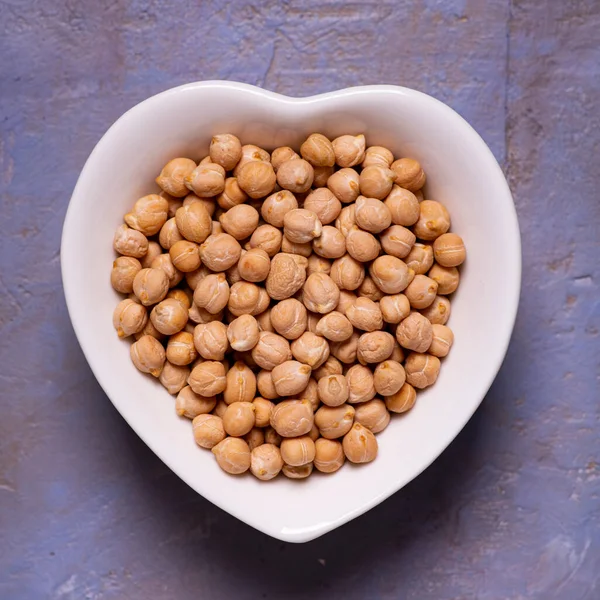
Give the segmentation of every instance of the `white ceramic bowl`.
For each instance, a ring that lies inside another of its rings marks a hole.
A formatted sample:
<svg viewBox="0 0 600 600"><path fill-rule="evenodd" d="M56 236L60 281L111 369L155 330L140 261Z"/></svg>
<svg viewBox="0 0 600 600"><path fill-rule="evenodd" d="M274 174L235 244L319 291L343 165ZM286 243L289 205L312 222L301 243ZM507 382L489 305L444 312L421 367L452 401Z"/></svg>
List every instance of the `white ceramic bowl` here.
<svg viewBox="0 0 600 600"><path fill-rule="evenodd" d="M515 209L505 178L490 150L468 123L446 105L420 92L393 86L358 87L307 98L294 99L244 84L214 81L188 84L165 92L144 101L123 115L105 134L91 154L79 178L69 206L63 230L61 261L66 300L75 332L95 376L114 405L139 436L181 479L210 501L255 528L284 541L301 542L311 540L369 510L417 476L449 445L478 407L498 371L505 354L516 315L520 286L520 239ZM297 147L308 134L317 131L332 137L347 133L366 133L368 144L388 146L396 156L413 156L421 162L428 176L428 197L442 201L450 211L453 229L464 238L468 251L459 289L453 298L450 325L455 333L455 344L434 387L419 393L416 406L405 416L394 416L391 425L378 436L380 454L373 463L357 467L347 463L336 475L313 474L307 481L291 481L282 476L266 484L250 476L234 477L221 472L212 454L195 446L189 421L176 417L173 398L154 380L137 372L129 358L129 343L118 339L112 325L112 312L120 297L110 286L109 275L114 255L112 244L114 231L137 198L156 190L153 180L167 160L177 156L202 157L214 133L233 132L243 141L271 149L285 144Z"/></svg>

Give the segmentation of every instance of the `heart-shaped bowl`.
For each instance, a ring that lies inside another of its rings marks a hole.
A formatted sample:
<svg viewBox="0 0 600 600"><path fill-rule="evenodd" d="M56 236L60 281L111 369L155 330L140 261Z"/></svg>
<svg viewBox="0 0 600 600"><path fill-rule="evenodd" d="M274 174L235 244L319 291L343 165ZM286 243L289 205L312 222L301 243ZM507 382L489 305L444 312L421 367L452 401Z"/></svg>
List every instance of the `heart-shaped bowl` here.
<svg viewBox="0 0 600 600"><path fill-rule="evenodd" d="M370 509L414 479L449 445L478 407L496 375L506 353L517 310L521 272L520 238L515 208L505 177L490 150L468 123L446 105L422 93L395 86L358 87L306 98L291 98L240 83L210 81L184 85L149 98L125 113L104 135L87 160L71 198L63 229L61 260L64 289L71 320L87 361L104 391L132 428L168 467L202 496L251 526L283 541L298 542L310 541ZM348 133L365 133L368 145L384 145L396 155L418 158L427 173L427 197L443 201L452 216L452 229L464 238L469 254L461 273L461 286L453 298L450 323L456 340L435 385L419 394L415 407L404 416L394 416L386 430L378 435L379 454L375 462L358 467L348 463L334 475L315 473L305 482L280 477L265 484L250 475L232 477L220 470L212 454L195 446L190 421L176 416L173 399L155 379L140 374L131 363L128 342L119 340L112 326L112 313L120 298L110 285L109 275L114 256L113 233L137 198L157 190L153 180L167 161L178 156L202 157L206 154L212 134L233 132L246 144L256 144L269 150L286 144L297 148L309 133L321 132L331 138Z"/></svg>

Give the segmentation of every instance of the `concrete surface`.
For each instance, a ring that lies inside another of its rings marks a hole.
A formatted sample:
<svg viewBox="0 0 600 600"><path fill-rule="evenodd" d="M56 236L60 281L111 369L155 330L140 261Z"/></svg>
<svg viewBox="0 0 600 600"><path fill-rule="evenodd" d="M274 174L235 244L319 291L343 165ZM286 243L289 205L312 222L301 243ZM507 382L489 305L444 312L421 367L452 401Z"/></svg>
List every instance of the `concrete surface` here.
<svg viewBox="0 0 600 600"><path fill-rule="evenodd" d="M598 429L600 398L600 217L598 156L600 151L600 3L594 0L388 1L346 3L328 0L207 2L32 0L0 1L0 332L0 597L4 600L220 599L307 598L454 600L540 599L593 600L600 598L600 447ZM322 539L296 547L264 537L203 500L172 475L120 418L91 375L71 329L62 294L59 267L59 234L70 194L87 155L114 119L142 98L183 82L211 78L242 80L288 94L304 95L357 84L394 83L421 89L449 103L478 129L508 173L520 216L524 254L523 295L515 334L503 369L479 411L452 446L422 476L370 513Z"/></svg>

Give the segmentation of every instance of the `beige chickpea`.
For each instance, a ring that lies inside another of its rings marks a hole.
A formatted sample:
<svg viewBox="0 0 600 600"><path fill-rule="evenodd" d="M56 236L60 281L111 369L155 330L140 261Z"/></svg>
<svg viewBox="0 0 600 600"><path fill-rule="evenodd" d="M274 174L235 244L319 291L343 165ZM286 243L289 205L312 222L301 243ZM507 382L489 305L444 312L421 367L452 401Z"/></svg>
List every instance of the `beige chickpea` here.
<svg viewBox="0 0 600 600"><path fill-rule="evenodd" d="M326 339L311 332L307 331L291 343L291 349L293 357L297 360L311 367L311 369L316 369L324 363L329 356L330 350L329 345Z"/></svg>
<svg viewBox="0 0 600 600"><path fill-rule="evenodd" d="M361 364L378 363L389 358L394 348L394 338L390 333L382 331L373 331L361 335L358 342L357 357Z"/></svg>
<svg viewBox="0 0 600 600"><path fill-rule="evenodd" d="M188 189L184 182L185 178L192 173L196 167L196 163L190 159L186 158L175 158L167 163L163 168L161 172L155 181L167 194L179 198L187 195Z"/></svg>
<svg viewBox="0 0 600 600"><path fill-rule="evenodd" d="M453 331L447 326L440 324L432 324L433 335L432 342L428 350L429 353L436 357L441 358L447 356L452 346L454 339Z"/></svg>
<svg viewBox="0 0 600 600"><path fill-rule="evenodd" d="M375 198L371 197L359 196L356 201L355 206L355 217L357 225L362 229L371 233L379 233L389 227L391 223L391 214L385 203Z"/></svg>
<svg viewBox="0 0 600 600"><path fill-rule="evenodd" d="M429 271L428 276L438 285L437 292L440 295L447 295L453 293L458 287L460 280L460 273L456 267L444 267L438 264L434 264Z"/></svg>
<svg viewBox="0 0 600 600"><path fill-rule="evenodd" d="M408 356L405 363L406 379L409 384L416 388L422 389L434 384L439 374L440 368L440 360L435 356L428 354L412 352Z"/></svg>
<svg viewBox="0 0 600 600"><path fill-rule="evenodd" d="M309 275L313 273L324 273L329 275L331 268L331 261L315 253L308 257L307 266L307 274ZM316 240L313 240L313 247L314 249L314 244Z"/></svg>
<svg viewBox="0 0 600 600"><path fill-rule="evenodd" d="M414 225L419 218L420 210L420 205L418 200L412 192L396 185L395 184L384 202L391 214L392 223L406 227Z"/></svg>
<svg viewBox="0 0 600 600"><path fill-rule="evenodd" d="M201 198L208 198L217 196L223 192L225 187L225 171L221 165L214 163L201 163L188 175L185 177L184 181L187 188Z"/></svg>
<svg viewBox="0 0 600 600"><path fill-rule="evenodd" d="M252 161L242 165L236 176L239 187L251 198L256 199L269 195L274 189L276 182L276 175L271 164L267 162L259 161Z"/></svg>
<svg viewBox="0 0 600 600"><path fill-rule="evenodd" d="M306 387L310 378L311 370L310 366L294 360L290 360L282 363L274 367L271 374L275 388L279 396L293 396L301 393Z"/></svg>
<svg viewBox="0 0 600 600"><path fill-rule="evenodd" d="M247 314L243 314L232 321L227 328L227 337L233 350L244 352L250 351L257 343L259 338L259 328L258 323L254 316Z"/></svg>
<svg viewBox="0 0 600 600"><path fill-rule="evenodd" d="M167 391L169 394L176 395L187 385L187 380L191 370L186 366L174 365L167 360L164 364L163 368L159 376L159 381Z"/></svg>
<svg viewBox="0 0 600 600"><path fill-rule="evenodd" d="M236 177L229 177L225 179L224 189L216 198L217 203L221 209L226 210L243 203L248 199L248 195L240 188L238 181ZM213 212L211 216L214 214L214 209Z"/></svg>
<svg viewBox="0 0 600 600"><path fill-rule="evenodd" d="M271 261L271 267L265 283L269 296L275 300L283 300L292 296L302 287L306 279L306 269L300 266L291 254L281 253L273 257Z"/></svg>
<svg viewBox="0 0 600 600"><path fill-rule="evenodd" d="M383 255L374 260L369 269L369 272L375 283L385 294L396 294L403 291L407 286L411 279L411 274L405 263L400 259L396 257L388 255Z"/></svg>
<svg viewBox="0 0 600 600"><path fill-rule="evenodd" d="M322 187L310 192L307 196L304 202L303 208L313 212L317 215L320 221L324 225L329 224L336 220L342 209L341 201L327 188Z"/></svg>
<svg viewBox="0 0 600 600"><path fill-rule="evenodd" d="M376 366L373 376L373 380L376 393L381 396L390 396L398 392L405 382L406 376L404 368L401 364L393 360L385 360Z"/></svg>
<svg viewBox="0 0 600 600"><path fill-rule="evenodd" d="M335 222L335 226L346 239L349 233L357 228L356 219L355 217L356 207L354 203L343 207L338 217Z"/></svg>
<svg viewBox="0 0 600 600"><path fill-rule="evenodd" d="M203 206L209 215L211 218L215 212L216 208L216 203L214 199L210 198L201 198L192 193L187 193L189 194L185 197L181 206L186 206L197 203ZM176 216L176 209L174 215L172 216ZM177 209L181 207L178 205Z"/></svg>
<svg viewBox="0 0 600 600"><path fill-rule="evenodd" d="M363 281L365 276L365 270L363 264L353 258L348 253L333 262L331 270L330 277L340 290L347 290L351 291L359 288Z"/></svg>
<svg viewBox="0 0 600 600"><path fill-rule="evenodd" d="M315 459L315 442L307 435L298 437L283 439L280 448L282 458L286 465L297 467L310 463Z"/></svg>
<svg viewBox="0 0 600 600"><path fill-rule="evenodd" d="M222 399L215 403L216 404L213 411L211 412L222 419L228 406Z"/></svg>
<svg viewBox="0 0 600 600"><path fill-rule="evenodd" d="M438 285L436 281L424 275L416 275L412 281L404 291L404 293L412 307L416 309L423 309L428 307L435 299L438 289Z"/></svg>
<svg viewBox="0 0 600 600"><path fill-rule="evenodd" d="M260 393L262 397L269 400L273 400L279 397L275 389L271 375L271 371L262 369L258 372L257 377L257 383L258 393Z"/></svg>
<svg viewBox="0 0 600 600"><path fill-rule="evenodd" d="M296 197L289 190L282 190L272 194L263 201L261 208L261 217L268 223L279 228L283 227L285 214L298 208L298 203Z"/></svg>
<svg viewBox="0 0 600 600"><path fill-rule="evenodd" d="M453 233L445 233L440 236L434 241L433 248L434 255L436 262L442 266L447 268L456 267L463 263L466 257L466 251L464 243L461 237Z"/></svg>
<svg viewBox="0 0 600 600"><path fill-rule="evenodd" d="M381 329L383 325L383 321L381 311L378 304L367 298L363 297L359 297L353 305L346 311L346 316L352 325L358 329L369 332L375 331Z"/></svg>
<svg viewBox="0 0 600 600"><path fill-rule="evenodd" d="M195 393L189 385L182 388L176 398L175 406L177 415L190 419L194 419L199 415L207 414L214 410L217 404L215 396L205 397Z"/></svg>
<svg viewBox="0 0 600 600"><path fill-rule="evenodd" d="M141 264L142 268L150 268L152 263L154 259L162 254L163 250L159 243L152 240L148 242L148 251L143 257L139 259Z"/></svg>
<svg viewBox="0 0 600 600"><path fill-rule="evenodd" d="M308 478L311 474L313 470L313 463L306 463L308 464L297 467L292 466L285 464L283 465L282 472L285 476L291 479L304 479Z"/></svg>
<svg viewBox="0 0 600 600"><path fill-rule="evenodd" d="M199 268L201 262L198 245L192 242L185 240L181 240L172 245L169 251L169 255L175 268L184 273L192 272Z"/></svg>
<svg viewBox="0 0 600 600"><path fill-rule="evenodd" d="M334 172L334 167L323 166L321 167L314 167L313 188L325 188L329 179Z"/></svg>
<svg viewBox="0 0 600 600"><path fill-rule="evenodd" d="M188 380L189 385L195 393L205 397L214 396L221 393L225 390L227 384L224 364L217 361L208 361L208 360L194 366Z"/></svg>
<svg viewBox="0 0 600 600"><path fill-rule="evenodd" d="M428 319L418 312L411 312L408 317L401 321L396 330L396 338L399 344L404 348L417 352L426 352L431 344L433 335L432 326Z"/></svg>
<svg viewBox="0 0 600 600"><path fill-rule="evenodd" d="M357 406L355 410L355 422L362 425L373 433L378 433L384 430L389 424L391 418L384 402L379 399L374 399Z"/></svg>
<svg viewBox="0 0 600 600"><path fill-rule="evenodd" d="M200 414L193 418L192 425L193 433L195 442L202 448L211 449L225 439L226 435L221 418L215 415L205 414Z"/></svg>
<svg viewBox="0 0 600 600"><path fill-rule="evenodd" d="M228 435L236 437L241 437L247 434L254 426L255 422L254 407L251 402L241 401L237 401L228 405L222 420L224 429Z"/></svg>
<svg viewBox="0 0 600 600"><path fill-rule="evenodd" d="M229 345L227 337L227 325L219 321L214 321L209 323L196 325L193 336L195 347L199 355L206 360L219 361L224 359L226 353L229 349Z"/></svg>
<svg viewBox="0 0 600 600"><path fill-rule="evenodd" d="M303 209L293 209L284 216L284 236L292 242L297 243L307 243L320 236L322 231L322 225L315 213L311 211Z"/></svg>
<svg viewBox="0 0 600 600"><path fill-rule="evenodd" d="M388 196L393 186L396 176L395 172L387 167L379 165L371 165L362 169L359 178L359 183L360 193L364 196L371 198L382 200Z"/></svg>
<svg viewBox="0 0 600 600"><path fill-rule="evenodd" d="M149 335L145 335L132 344L130 350L131 359L136 368L144 373L148 373L155 377L159 377L164 365L166 358L164 349L160 342L155 338Z"/></svg>
<svg viewBox="0 0 600 600"><path fill-rule="evenodd" d="M139 332L144 328L148 320L148 315L145 307L131 299L124 299L116 307L113 314L113 325L119 337L124 338Z"/></svg>
<svg viewBox="0 0 600 600"><path fill-rule="evenodd" d="M335 163L336 158L333 146L330 140L322 134L317 133L313 133L303 142L300 148L300 152L303 158L307 161L314 167L324 167L322 166L332 167Z"/></svg>
<svg viewBox="0 0 600 600"><path fill-rule="evenodd" d="M300 158L300 156L291 148L287 146L282 146L284 147L279 147L274 150L271 155L271 162L273 167L276 173L282 163L287 161Z"/></svg>
<svg viewBox="0 0 600 600"><path fill-rule="evenodd" d="M225 275L222 272L217 274L211 274L207 276L199 282L194 291L194 302L197 306L205 309L212 314L216 314L227 306L230 294L230 288Z"/></svg>
<svg viewBox="0 0 600 600"><path fill-rule="evenodd" d="M322 437L329 439L336 439L342 437L351 429L354 420L355 408L347 404L344 404L336 407L323 406L317 410L314 416L314 421L317 426Z"/></svg>
<svg viewBox="0 0 600 600"><path fill-rule="evenodd" d="M179 284L183 279L183 272L176 268L169 253L164 253L155 258L151 265L151 268L163 270L167 276L170 288L171 288Z"/></svg>
<svg viewBox="0 0 600 600"><path fill-rule="evenodd" d="M404 260L409 269L411 269L417 274L423 274L427 273L433 264L434 257L433 253L433 249L431 245L419 243L415 243Z"/></svg>
<svg viewBox="0 0 600 600"><path fill-rule="evenodd" d="M340 299L336 308L337 311L345 315L346 312L351 305L356 301L357 297L355 294L349 291L341 289L340 292Z"/></svg>
<svg viewBox="0 0 600 600"><path fill-rule="evenodd" d="M359 364L355 364L347 371L346 376L349 393L348 402L351 404L356 404L368 401L375 397L376 393L374 385L374 376L370 369L365 366Z"/></svg>
<svg viewBox="0 0 600 600"><path fill-rule="evenodd" d="M290 340L294 340L298 338L306 331L307 323L307 312L305 306L300 302L293 298L289 298L277 303L271 310L271 322L276 332Z"/></svg>
<svg viewBox="0 0 600 600"><path fill-rule="evenodd" d="M332 473L338 471L346 460L341 442L324 438L320 438L315 441L315 450L314 467L322 473Z"/></svg>
<svg viewBox="0 0 600 600"><path fill-rule="evenodd" d="M169 288L169 279L162 269L149 268L140 270L136 275L133 282L133 292L145 307L159 302L165 298Z"/></svg>
<svg viewBox="0 0 600 600"><path fill-rule="evenodd" d="M404 383L400 390L394 394L386 397L384 399L387 409L391 412L398 413L402 413L411 409L414 405L416 401L416 390L408 383Z"/></svg>
<svg viewBox="0 0 600 600"><path fill-rule="evenodd" d="M166 297L168 298L172 298L180 302L184 307L187 311L191 307L193 294L190 289L184 288L174 288L169 291Z"/></svg>
<svg viewBox="0 0 600 600"><path fill-rule="evenodd" d="M374 434L360 423L355 423L348 433L343 438L342 444L345 456L350 462L357 463L365 463L373 461L376 457L378 452L378 444Z"/></svg>
<svg viewBox="0 0 600 600"><path fill-rule="evenodd" d="M345 239L345 246L349 255L356 260L360 262L369 262L378 257L381 250L380 244L376 237L370 233L355 227L347 235Z"/></svg>
<svg viewBox="0 0 600 600"><path fill-rule="evenodd" d="M424 200L420 205L420 213L419 218L414 225L413 230L417 237L427 241L434 240L438 237L447 232L450 226L450 217L448 212L444 205L436 201L430 200Z"/></svg>
<svg viewBox="0 0 600 600"><path fill-rule="evenodd" d="M227 404L231 404L235 402L252 402L256 394L257 387L256 376L249 366L239 360L227 371L226 378L226 387L223 393L223 399Z"/></svg>
<svg viewBox="0 0 600 600"><path fill-rule="evenodd" d="M215 321L222 321L223 317L223 310L216 314L212 314L202 308L198 307L193 303L188 312L188 316L190 320L194 323L198 324L202 324L209 323Z"/></svg>
<svg viewBox="0 0 600 600"><path fill-rule="evenodd" d="M202 265L194 271L186 272L185 275L186 282L190 289L194 291L200 281L205 277L212 273L206 266Z"/></svg>
<svg viewBox="0 0 600 600"><path fill-rule="evenodd" d="M198 357L194 344L193 334L185 331L181 331L171 336L167 344L166 353L166 357L172 364L179 365L187 365L193 362Z"/></svg>
<svg viewBox="0 0 600 600"><path fill-rule="evenodd" d="M252 356L258 366L269 371L275 368L276 366L292 359L292 355L289 343L284 337L267 331L263 331L259 333L259 338L257 343L252 350ZM262 397L271 398L260 390Z"/></svg>
<svg viewBox="0 0 600 600"><path fill-rule="evenodd" d="M240 141L234 134L221 134L213 136L211 140L209 151L210 160L222 166L224 170L229 171L234 168L242 157L242 146Z"/></svg>
<svg viewBox="0 0 600 600"><path fill-rule="evenodd" d="M307 309L313 312L324 314L332 311L337 306L339 299L339 289L331 277L323 273L313 273L307 279L303 287L303 302Z"/></svg>
<svg viewBox="0 0 600 600"><path fill-rule="evenodd" d="M259 218L259 214L257 210L247 204L241 204L231 208L225 212L219 217L219 221L225 232L229 234L238 240L242 240L250 236L257 229Z"/></svg>
<svg viewBox="0 0 600 600"><path fill-rule="evenodd" d="M349 397L349 387L345 376L341 374L332 374L327 376L320 378L318 382L318 396L320 401L324 404L331 407L336 407L346 403Z"/></svg>
<svg viewBox="0 0 600 600"><path fill-rule="evenodd" d="M272 412L270 423L276 432L283 437L296 437L308 434L311 430L315 419L310 401L306 400L285 400L275 405Z"/></svg>
<svg viewBox="0 0 600 600"><path fill-rule="evenodd" d="M268 163L270 162L270 156L267 151L254 145L242 145L242 156L233 171L233 176L238 177L241 168L249 162L260 161Z"/></svg>
<svg viewBox="0 0 600 600"><path fill-rule="evenodd" d="M116 230L113 241L113 246L116 252L122 255L137 258L142 258L147 254L149 246L149 242L144 234L136 229L130 228L126 224L122 224Z"/></svg>
<svg viewBox="0 0 600 600"><path fill-rule="evenodd" d="M228 306L229 311L236 317L245 314L257 315L264 311L268 306L270 300L266 291L255 284L245 281L241 281L231 285Z"/></svg>
<svg viewBox="0 0 600 600"><path fill-rule="evenodd" d="M240 474L246 472L250 467L250 450L248 444L242 439L235 437L227 437L212 448L212 451L215 456L220 467L226 472L230 474Z"/></svg>
<svg viewBox="0 0 600 600"><path fill-rule="evenodd" d="M394 343L394 348L391 355L388 359L396 362L401 363L405 360L405 354L402 348L396 340Z"/></svg>
<svg viewBox="0 0 600 600"><path fill-rule="evenodd" d="M347 340L340 342L332 342L330 345L330 351L333 356L345 364L355 363L357 356L358 341L360 336L355 331Z"/></svg>
<svg viewBox="0 0 600 600"><path fill-rule="evenodd" d="M424 185L426 181L426 176L419 162L411 158L401 158L392 163L391 168L394 172L396 176L395 183L401 187L414 192L421 189Z"/></svg>
<svg viewBox="0 0 600 600"><path fill-rule="evenodd" d="M371 277L368 274L364 279L361 285L358 289L358 293L359 297L364 297L369 299L375 302L379 302L384 296L384 294L377 286Z"/></svg>
<svg viewBox="0 0 600 600"><path fill-rule="evenodd" d="M303 159L291 159L281 164L278 169L276 177L278 185L282 188L290 191L294 193L305 193L311 188L314 178L314 169L310 163Z"/></svg>
<svg viewBox="0 0 600 600"><path fill-rule="evenodd" d="M399 225L393 225L381 233L380 238L383 248L386 253L399 258L404 258L408 256L416 240L416 236L408 229Z"/></svg>
<svg viewBox="0 0 600 600"><path fill-rule="evenodd" d="M255 423L256 427L267 427L270 422L270 417L273 409L275 405L271 401L259 396L254 399L253 402L255 413Z"/></svg>
<svg viewBox="0 0 600 600"><path fill-rule="evenodd" d="M166 335L172 335L182 330L186 324L188 319L188 311L177 299L167 298L156 305L151 311L150 318L157 330Z"/></svg>
<svg viewBox="0 0 600 600"><path fill-rule="evenodd" d="M348 135L343 135L333 140L332 144L334 151L336 163L342 168L352 167L359 164L364 160L366 144L365 136L362 133L356 136Z"/></svg>
<svg viewBox="0 0 600 600"><path fill-rule="evenodd" d="M157 330L149 319L147 319L146 325L138 332L133 335L136 341L145 335L149 335L160 341L164 340L165 336Z"/></svg>
<svg viewBox="0 0 600 600"><path fill-rule="evenodd" d="M250 469L253 475L257 477L259 480L266 481L273 479L280 473L284 465L280 450L277 446L271 443L267 443L256 447L251 450L251 458Z"/></svg>
<svg viewBox="0 0 600 600"><path fill-rule="evenodd" d="M283 236L282 232L274 226L266 224L267 225L261 225L255 230L250 239L249 243L249 247L246 247L247 251L253 248L260 248L267 252L270 258L271 258L278 253L281 247Z"/></svg>
<svg viewBox="0 0 600 600"><path fill-rule="evenodd" d="M359 175L354 169L348 168L343 168L331 175L327 182L327 187L342 203L347 204L353 203L359 195L360 191L359 183L360 179Z"/></svg>
<svg viewBox="0 0 600 600"><path fill-rule="evenodd" d="M210 270L217 272L225 271L238 262L241 255L241 247L238 241L231 235L224 233L210 235L200 247L199 252L202 263L207 266Z"/></svg>
<svg viewBox="0 0 600 600"><path fill-rule="evenodd" d="M113 267L111 273L111 283L113 288L119 292L128 294L133 291L133 282L137 274L142 268L140 261L135 258L127 256L119 256L113 263Z"/></svg>
<svg viewBox="0 0 600 600"><path fill-rule="evenodd" d="M350 338L354 330L352 324L347 317L340 312L336 311L332 311L319 319L316 328L316 333L333 342L342 342Z"/></svg>
<svg viewBox="0 0 600 600"><path fill-rule="evenodd" d="M159 242L162 248L169 250L173 244L184 239L177 226L176 218L170 218L164 224L159 233Z"/></svg>
<svg viewBox="0 0 600 600"><path fill-rule="evenodd" d="M319 405L318 392L318 385L316 380L312 376L308 382L306 388L301 392L292 398L298 400L308 400L312 406L313 412L317 409Z"/></svg>
<svg viewBox="0 0 600 600"><path fill-rule="evenodd" d="M363 169L370 166L379 166L389 168L394 161L394 156L390 150L381 146L371 146L366 149L365 156L361 165Z"/></svg>
<svg viewBox="0 0 600 600"><path fill-rule="evenodd" d="M299 256L306 258L312 253L312 245L310 242L306 243L297 243L291 242L288 238L284 236L282 240L281 249L282 252Z"/></svg>
<svg viewBox="0 0 600 600"><path fill-rule="evenodd" d="M130 227L139 231L146 236L151 236L157 234L167 220L168 212L168 201L164 198L155 194L151 194L141 198L135 202L133 209L123 217L125 221Z"/></svg>
<svg viewBox="0 0 600 600"><path fill-rule="evenodd" d="M342 374L343 370L342 363L335 357L330 355L326 361L318 368L314 370L312 374L315 381L318 382L321 378L326 377L330 375L334 375ZM317 385L317 399L318 397L318 383Z"/></svg>

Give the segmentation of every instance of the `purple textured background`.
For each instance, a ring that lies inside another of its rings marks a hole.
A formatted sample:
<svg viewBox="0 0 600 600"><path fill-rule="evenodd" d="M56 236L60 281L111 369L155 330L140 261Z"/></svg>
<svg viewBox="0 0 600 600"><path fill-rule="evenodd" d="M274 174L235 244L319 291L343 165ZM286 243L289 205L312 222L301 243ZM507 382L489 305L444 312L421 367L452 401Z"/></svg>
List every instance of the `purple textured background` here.
<svg viewBox="0 0 600 600"><path fill-rule="evenodd" d="M0 598L10 600L214 599L309 598L452 600L549 599L594 600L600 597L600 401L600 200L600 43L600 4L597 0L387 1L346 3L328 0L201 2L134 1L8 0L0 1L0 335ZM321 539L299 546L277 542L243 525L189 490L150 452L115 411L91 375L70 326L62 294L59 267L59 237L68 200L83 163L102 134L120 114L149 95L188 81L215 78L244 81L298 97L357 84L392 83L421 89L452 105L477 128L508 173L522 227L524 259L523 292L518 322L506 362L480 410L448 450L422 476L371 512Z"/></svg>

